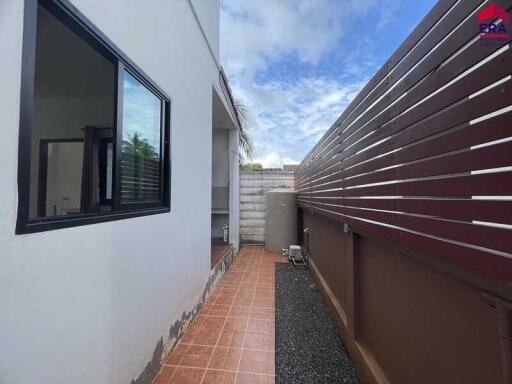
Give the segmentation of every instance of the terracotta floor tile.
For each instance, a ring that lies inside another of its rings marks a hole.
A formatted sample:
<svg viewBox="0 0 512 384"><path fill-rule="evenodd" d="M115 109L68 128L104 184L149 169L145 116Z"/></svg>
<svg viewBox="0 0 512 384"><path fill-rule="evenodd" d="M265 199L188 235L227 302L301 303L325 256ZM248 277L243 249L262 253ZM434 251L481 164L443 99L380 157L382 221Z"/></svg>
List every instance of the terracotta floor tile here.
<svg viewBox="0 0 512 384"><path fill-rule="evenodd" d="M267 374L274 375L274 353L272 352L250 350L244 349L242 353L239 365L239 371L263 374Z"/></svg>
<svg viewBox="0 0 512 384"><path fill-rule="evenodd" d="M204 378L201 384L235 384L236 372L221 371L213 370L207 370Z"/></svg>
<svg viewBox="0 0 512 384"><path fill-rule="evenodd" d="M224 369L225 362L225 358L220 358L212 357L208 365L208 368L215 369Z"/></svg>
<svg viewBox="0 0 512 384"><path fill-rule="evenodd" d="M225 323L224 328L225 331L236 331L245 332L247 328L248 321L249 319L248 318L240 317L228 317Z"/></svg>
<svg viewBox="0 0 512 384"><path fill-rule="evenodd" d="M215 316L207 316L205 320L203 321L201 325L202 329L222 329L223 325L225 321L225 317Z"/></svg>
<svg viewBox="0 0 512 384"><path fill-rule="evenodd" d="M251 307L249 306L233 306L230 310L230 311L229 315L233 317L242 317L249 318L250 316L251 311Z"/></svg>
<svg viewBox="0 0 512 384"><path fill-rule="evenodd" d="M266 297L275 298L275 293L273 289L264 287L259 287L254 289L254 296L257 297Z"/></svg>
<svg viewBox="0 0 512 384"><path fill-rule="evenodd" d="M270 375L265 375L240 372L238 372L237 377L236 384L274 384L275 380L275 377Z"/></svg>
<svg viewBox="0 0 512 384"><path fill-rule="evenodd" d="M209 365L209 368L229 370L232 371L236 371L238 367L238 363L241 355L242 350L236 348L216 347L212 358Z"/></svg>
<svg viewBox="0 0 512 384"><path fill-rule="evenodd" d="M235 306L249 306L249 308L252 304L253 297L236 297L232 304Z"/></svg>
<svg viewBox="0 0 512 384"><path fill-rule="evenodd" d="M220 305L232 305L235 300L235 296L225 296L221 295L215 300L215 304Z"/></svg>
<svg viewBox="0 0 512 384"><path fill-rule="evenodd" d="M274 312L274 308L268 307L252 307L251 310L250 318L254 319L273 320L274 320L275 317Z"/></svg>
<svg viewBox="0 0 512 384"><path fill-rule="evenodd" d="M275 344L275 262L287 261L284 257L267 252L261 246L246 246L242 248L222 280L216 286L199 313L186 331L180 342L166 358L161 370L152 384L235 384L275 384L275 378Z"/></svg>
<svg viewBox="0 0 512 384"><path fill-rule="evenodd" d="M179 343L167 357L164 361L165 364L174 365L179 365L183 357L186 353L189 347L190 346L186 345Z"/></svg>
<svg viewBox="0 0 512 384"><path fill-rule="evenodd" d="M194 333L187 332L181 339L182 342L185 343L192 343L195 338L195 337L197 333L194 334Z"/></svg>
<svg viewBox="0 0 512 384"><path fill-rule="evenodd" d="M231 307L226 305L218 305L214 304L210 306L209 311L209 315L214 316L227 316L229 312Z"/></svg>
<svg viewBox="0 0 512 384"><path fill-rule="evenodd" d="M179 364L180 366L184 366L201 368L205 368L207 367L214 350L214 346L207 346L191 345L187 351L183 356Z"/></svg>
<svg viewBox="0 0 512 384"><path fill-rule="evenodd" d="M244 348L255 349L269 351L274 351L275 347L274 336L272 335L261 333L247 332L245 338L244 344Z"/></svg>
<svg viewBox="0 0 512 384"><path fill-rule="evenodd" d="M273 335L275 330L275 325L274 321L270 320L262 319L256 319L252 318L248 320L247 332L257 332L262 333L269 334Z"/></svg>
<svg viewBox="0 0 512 384"><path fill-rule="evenodd" d="M200 383L205 371L204 369L190 368L182 367L178 367L175 372L173 376L169 382L169 384L196 384Z"/></svg>
<svg viewBox="0 0 512 384"><path fill-rule="evenodd" d="M163 366L162 370L160 372L154 381L154 384L168 384L170 379L174 373L176 369L176 367L168 366Z"/></svg>
<svg viewBox="0 0 512 384"><path fill-rule="evenodd" d="M220 346L235 348L241 348L243 345L245 335L245 331L240 331L224 330L221 335L217 345Z"/></svg>
<svg viewBox="0 0 512 384"><path fill-rule="evenodd" d="M252 306L255 307L268 307L273 308L274 306L274 300L273 298L263 297L256 297L253 299Z"/></svg>
<svg viewBox="0 0 512 384"><path fill-rule="evenodd" d="M223 242L222 243L222 239L212 239L211 248L211 262L210 267L213 268L226 254L230 249L231 247L230 245Z"/></svg>
<svg viewBox="0 0 512 384"><path fill-rule="evenodd" d="M207 300L206 304L214 304L218 297L220 296L219 293L215 292L213 292L209 297Z"/></svg>
<svg viewBox="0 0 512 384"><path fill-rule="evenodd" d="M202 328L193 339L192 343L190 344L202 345L215 346L219 337L221 333L221 328L214 329Z"/></svg>
<svg viewBox="0 0 512 384"><path fill-rule="evenodd" d="M237 293L237 288L232 288L224 287L221 292L221 294L228 296L235 296Z"/></svg>

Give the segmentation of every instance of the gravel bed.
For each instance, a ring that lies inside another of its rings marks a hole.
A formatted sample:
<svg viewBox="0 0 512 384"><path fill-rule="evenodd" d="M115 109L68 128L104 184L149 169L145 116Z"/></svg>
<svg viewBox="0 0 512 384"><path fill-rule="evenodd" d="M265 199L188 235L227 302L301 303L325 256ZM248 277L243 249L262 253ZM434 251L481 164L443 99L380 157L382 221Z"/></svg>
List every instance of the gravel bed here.
<svg viewBox="0 0 512 384"><path fill-rule="evenodd" d="M276 383L281 384L360 383L358 375L348 354L336 330L335 324L309 271L301 267L295 267L290 264L276 263L276 312L275 316L276 326Z"/></svg>

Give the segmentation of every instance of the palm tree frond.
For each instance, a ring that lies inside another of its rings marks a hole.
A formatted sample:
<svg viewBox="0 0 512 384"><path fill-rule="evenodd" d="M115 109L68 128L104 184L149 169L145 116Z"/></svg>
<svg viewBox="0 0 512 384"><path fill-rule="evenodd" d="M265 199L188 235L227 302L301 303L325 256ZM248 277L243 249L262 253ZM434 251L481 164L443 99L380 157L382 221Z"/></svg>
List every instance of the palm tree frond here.
<svg viewBox="0 0 512 384"><path fill-rule="evenodd" d="M249 110L247 106L238 100L234 99L234 104L240 122L239 135L239 147L242 154L247 158L252 159L252 156L254 148L252 140L249 133L249 128L252 122L252 118Z"/></svg>

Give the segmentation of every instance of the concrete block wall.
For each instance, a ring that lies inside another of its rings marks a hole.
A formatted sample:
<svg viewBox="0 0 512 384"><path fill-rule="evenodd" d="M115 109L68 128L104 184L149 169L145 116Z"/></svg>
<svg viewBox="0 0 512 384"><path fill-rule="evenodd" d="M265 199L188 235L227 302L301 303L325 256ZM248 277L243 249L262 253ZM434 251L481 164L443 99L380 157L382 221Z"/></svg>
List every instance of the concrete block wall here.
<svg viewBox="0 0 512 384"><path fill-rule="evenodd" d="M265 223L266 211L265 213L266 200L265 193L276 188L294 188L294 179L293 172L273 171L247 171L241 172L240 179L240 238L242 242L249 243L263 243L265 240Z"/></svg>

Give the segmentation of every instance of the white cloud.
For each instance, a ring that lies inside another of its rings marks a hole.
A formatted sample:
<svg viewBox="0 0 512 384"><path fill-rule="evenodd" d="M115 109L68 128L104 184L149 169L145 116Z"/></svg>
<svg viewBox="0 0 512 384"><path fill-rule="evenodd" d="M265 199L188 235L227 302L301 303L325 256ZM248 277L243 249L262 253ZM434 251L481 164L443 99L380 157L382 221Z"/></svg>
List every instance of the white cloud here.
<svg viewBox="0 0 512 384"><path fill-rule="evenodd" d="M344 25L354 17L363 14L377 5L383 0L344 0L342 7L338 0L226 0L222 1L222 52L223 62L231 76L243 74L253 75L256 71L265 68L267 61L275 59L283 55L296 54L299 60L305 63L316 64L325 53L331 50L344 34Z"/></svg>
<svg viewBox="0 0 512 384"><path fill-rule="evenodd" d="M255 117L256 123L251 132L256 148L254 162L260 162L266 167L276 167L286 163L297 163L301 161L305 153L305 149L312 147L321 136L332 124L343 110L355 96L364 82L342 84L333 80L322 78L303 78L291 84L276 81L260 85L255 84L249 89L241 88L236 81L233 85L235 94L250 105L252 113Z"/></svg>
<svg viewBox="0 0 512 384"><path fill-rule="evenodd" d="M300 162L296 160L288 157L282 157L279 153L271 152L260 158L255 158L252 160L256 163L260 163L266 168L281 168L283 164L296 164Z"/></svg>
<svg viewBox="0 0 512 384"><path fill-rule="evenodd" d="M222 0L221 49L221 60L229 77L235 96L247 104L252 113L254 122L251 133L255 143L254 161L259 161L265 166L279 166L283 163L300 162L305 154L331 125L353 98L367 79L368 68L375 68L371 56L363 47L371 46L371 42L361 40L361 49L356 52L348 52L343 60L344 76L336 79L320 75L302 76L294 71L289 79L281 79L271 75L257 81L254 76L268 68L269 64L275 63L286 57L294 57L300 62L314 66L337 47L354 18L364 15L375 8L381 9L384 3L394 3L398 0L344 0L342 5L338 0ZM380 11L382 24L388 23L389 14Z"/></svg>

